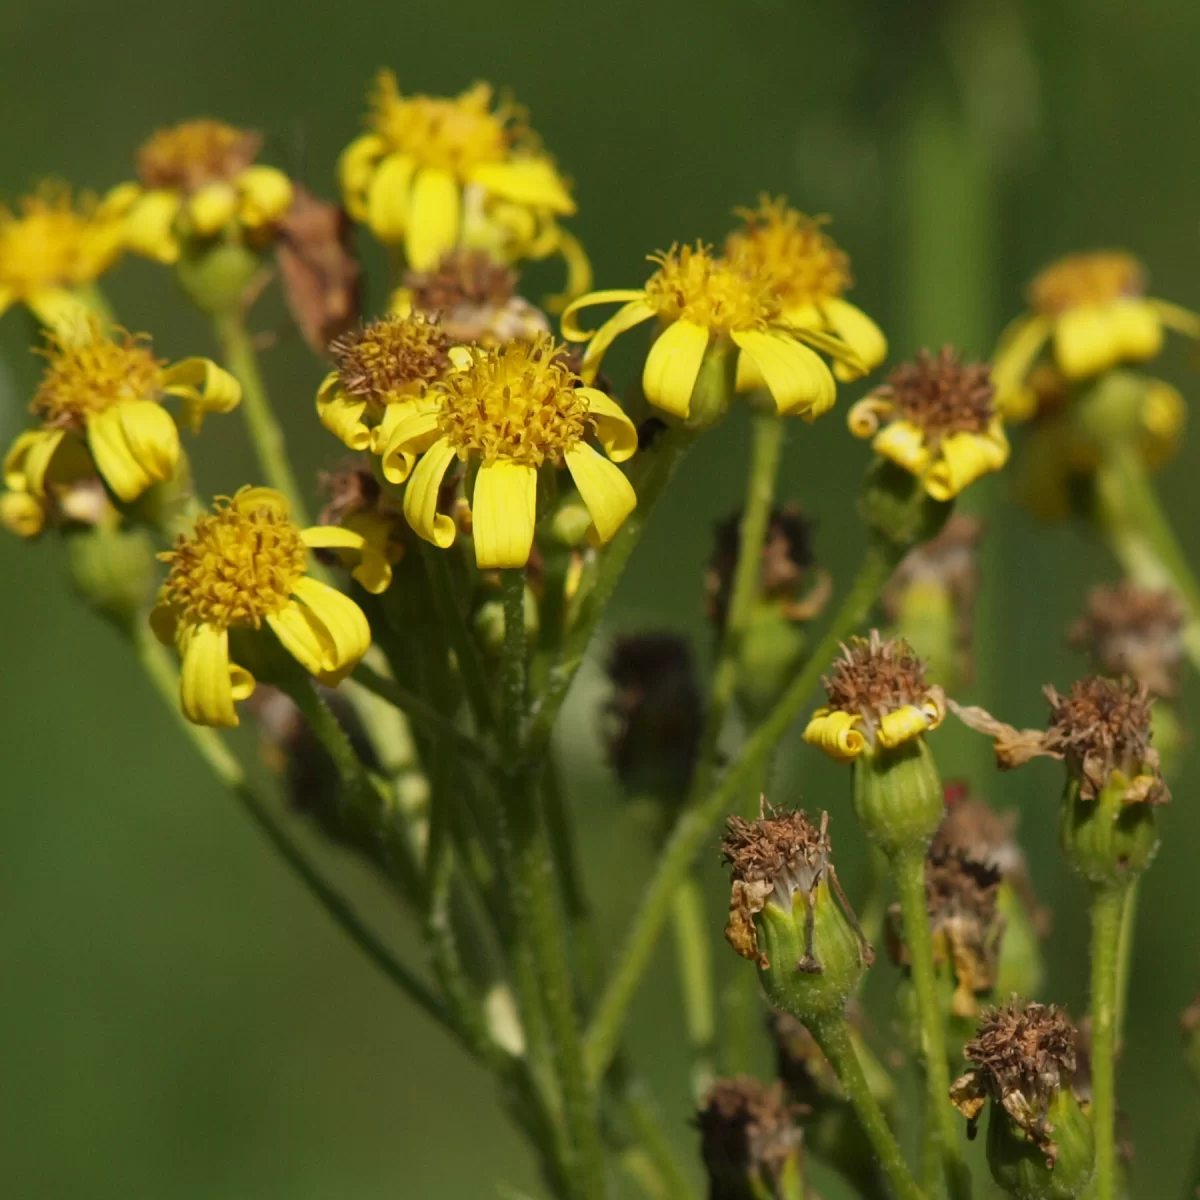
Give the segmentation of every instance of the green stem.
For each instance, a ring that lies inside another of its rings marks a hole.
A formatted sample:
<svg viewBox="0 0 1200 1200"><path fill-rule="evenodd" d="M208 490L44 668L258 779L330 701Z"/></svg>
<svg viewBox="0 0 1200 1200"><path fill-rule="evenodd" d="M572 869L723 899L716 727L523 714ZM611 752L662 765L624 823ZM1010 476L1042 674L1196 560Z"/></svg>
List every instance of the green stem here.
<svg viewBox="0 0 1200 1200"><path fill-rule="evenodd" d="M286 864L340 928L394 984L433 1020L470 1048L470 1042L432 991L381 943L344 898L324 878L273 816L267 802L247 779L240 764L213 729L192 724L183 715L179 701L178 678L164 648L157 643L148 629L139 624L132 634L137 659L164 702L178 720L180 727L215 775L234 795Z"/></svg>
<svg viewBox="0 0 1200 1200"><path fill-rule="evenodd" d="M688 804L695 804L710 792L719 759L719 742L737 687L740 652L744 635L760 584L762 552L769 524L783 439L783 422L777 415L757 412L752 417L752 447L739 533L739 548L726 616L711 685L706 719L699 746L697 763L692 776Z"/></svg>
<svg viewBox="0 0 1200 1200"><path fill-rule="evenodd" d="M941 1007L939 1003L927 906L924 855L919 851L897 853L891 864L900 907L903 935L907 948L921 1034L921 1046L927 1095L921 1159L923 1187L932 1194L936 1192L939 1177L944 1167L951 1196L963 1195L962 1173L966 1170L961 1158L949 1094L950 1081Z"/></svg>
<svg viewBox="0 0 1200 1200"><path fill-rule="evenodd" d="M560 652L548 671L546 685L537 703L524 751L531 760L541 753L548 742L566 695L627 562L644 531L654 508L691 443L693 435L682 429L665 432L641 474L634 479L638 500L637 506L604 551L594 576L575 598Z"/></svg>
<svg viewBox="0 0 1200 1200"><path fill-rule="evenodd" d="M1130 981L1134 938L1136 934L1136 926L1141 877L1135 876L1129 883L1123 911L1119 943L1115 1022L1115 1041L1118 1052L1122 1041Z"/></svg>
<svg viewBox="0 0 1200 1200"><path fill-rule="evenodd" d="M880 1106L871 1091L852 1043L848 1025L844 1017L838 1014L810 1023L810 1031L833 1067L888 1180L897 1200L926 1200L926 1196L914 1180Z"/></svg>
<svg viewBox="0 0 1200 1200"><path fill-rule="evenodd" d="M706 1093L714 1078L713 1056L715 1028L712 957L708 934L709 926L702 893L694 874L690 873L676 893L672 911L680 983L686 1027L692 1050L691 1082L693 1097L698 1101Z"/></svg>
<svg viewBox="0 0 1200 1200"><path fill-rule="evenodd" d="M1092 1118L1096 1148L1096 1200L1113 1200L1116 1193L1115 1123L1115 1054L1118 959L1122 917L1127 890L1124 886L1095 889L1092 896L1091 915L1092 928L1091 1017Z"/></svg>
<svg viewBox="0 0 1200 1200"><path fill-rule="evenodd" d="M858 575L829 629L804 668L745 746L722 780L706 798L681 813L660 856L584 1039L589 1078L602 1078L615 1050L628 1007L654 952L658 937L694 858L711 835L713 825L737 803L770 756L774 748L809 701L823 673L845 639L862 624L890 575L897 556L884 545L871 545Z"/></svg>
<svg viewBox="0 0 1200 1200"><path fill-rule="evenodd" d="M242 386L241 408L256 455L266 483L287 498L293 520L302 527L311 524L307 507L289 462L283 429L272 407L253 345L240 312L232 312L215 317L215 329L225 364Z"/></svg>
<svg viewBox="0 0 1200 1200"><path fill-rule="evenodd" d="M638 1084L630 1084L621 1092L625 1113L632 1130L656 1171L663 1188L661 1194L670 1200L696 1200L697 1192L694 1182L681 1163L669 1139L663 1130L661 1117L654 1104Z"/></svg>

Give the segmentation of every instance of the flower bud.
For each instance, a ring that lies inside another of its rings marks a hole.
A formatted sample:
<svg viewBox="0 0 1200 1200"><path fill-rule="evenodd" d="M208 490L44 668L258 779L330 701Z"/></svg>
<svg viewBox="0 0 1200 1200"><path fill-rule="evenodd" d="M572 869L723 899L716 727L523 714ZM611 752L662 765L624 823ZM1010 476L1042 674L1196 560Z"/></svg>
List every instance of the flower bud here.
<svg viewBox="0 0 1200 1200"><path fill-rule="evenodd" d="M237 312L251 283L264 267L264 256L234 237L213 240L186 238L181 245L181 254L175 265L176 279L191 301L202 311L210 315L219 315Z"/></svg>
<svg viewBox="0 0 1200 1200"><path fill-rule="evenodd" d="M65 528L63 541L66 549L69 573L74 590L94 611L124 627L138 619L148 606L155 582L156 570L154 550L147 533L140 529L124 528L114 522L94 526L74 525Z"/></svg>
<svg viewBox="0 0 1200 1200"><path fill-rule="evenodd" d="M943 794L935 763L922 735L942 723L946 709L942 688L926 684L923 664L902 639L883 639L874 629L868 639L852 638L823 681L830 704L814 713L803 737L837 760L851 762L855 811L867 835L890 857L905 850L924 852L943 816Z"/></svg>
<svg viewBox="0 0 1200 1200"><path fill-rule="evenodd" d="M702 1137L702 1154L708 1176L710 1200L780 1200L802 1194L803 1160L802 1153L803 1135L796 1122L797 1106L786 1100L780 1083L768 1087L754 1079L743 1077L716 1080L706 1094L695 1121Z"/></svg>
<svg viewBox="0 0 1200 1200"><path fill-rule="evenodd" d="M924 488L919 477L887 459L877 458L868 470L860 496L859 507L862 518L894 556L897 561L911 548L936 536L953 510L953 500L935 500Z"/></svg>
<svg viewBox="0 0 1200 1200"><path fill-rule="evenodd" d="M828 814L822 814L820 827L813 826L802 811L790 811L749 822L731 815L721 850L732 871L732 888L726 938L737 953L757 963L763 988L771 1003L805 1022L832 1014L840 1015L874 956L842 891L830 857L831 845L827 834Z"/></svg>
<svg viewBox="0 0 1200 1200"><path fill-rule="evenodd" d="M990 1101L987 1155L995 1183L1019 1200L1070 1200L1083 1194L1092 1179L1095 1166L1094 1138L1091 1125L1071 1088L1076 1068L1076 1032L1064 1013L1055 1007L1031 1003L1023 1007L1015 999L1008 1007L986 1010L977 1035L964 1049L972 1068L951 1086L951 1101L968 1119L968 1137L974 1137L980 1112Z"/></svg>

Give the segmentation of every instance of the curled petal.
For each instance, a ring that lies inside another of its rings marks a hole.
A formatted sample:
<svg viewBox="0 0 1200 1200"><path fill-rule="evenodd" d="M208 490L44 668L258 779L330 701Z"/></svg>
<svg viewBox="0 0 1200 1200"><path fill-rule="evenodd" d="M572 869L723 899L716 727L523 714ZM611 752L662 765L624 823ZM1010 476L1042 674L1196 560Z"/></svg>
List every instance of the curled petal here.
<svg viewBox="0 0 1200 1200"><path fill-rule="evenodd" d="M592 519L589 537L594 544L605 544L611 539L636 507L637 497L634 488L621 470L583 442L565 454L566 465Z"/></svg>
<svg viewBox="0 0 1200 1200"><path fill-rule="evenodd" d="M995 390L995 408L1005 419L1014 421L1027 419L1035 410L1036 402L1025 386L1025 381L1035 360L1050 336L1052 325L1047 317L1018 317L1002 334L993 358L991 377Z"/></svg>
<svg viewBox="0 0 1200 1200"><path fill-rule="evenodd" d="M691 397L709 344L709 329L685 319L679 319L666 326L651 347L643 369L643 387L646 398L651 404L677 417L686 418L690 412Z"/></svg>
<svg viewBox="0 0 1200 1200"><path fill-rule="evenodd" d="M287 498L280 492L270 487L258 486L256 487L244 487L238 491L233 500L233 506L239 510L248 513L263 510L269 510L284 520L290 517L290 510Z"/></svg>
<svg viewBox="0 0 1200 1200"><path fill-rule="evenodd" d="M472 527L477 565L482 569L524 567L528 561L532 547L536 516L537 473L534 467L501 460L480 467L476 479L472 502Z"/></svg>
<svg viewBox="0 0 1200 1200"><path fill-rule="evenodd" d="M566 341L580 342L600 336L604 326L599 330L582 330L574 316L585 308L612 303L621 303L626 307L639 301L646 310L643 314L615 331L607 340L605 348L620 333L654 314L655 310L647 304L644 289L608 289L586 293L570 303L564 311L561 318L562 335ZM608 325L619 319L624 308L603 324Z"/></svg>
<svg viewBox="0 0 1200 1200"><path fill-rule="evenodd" d="M340 155L337 166L338 179L346 209L353 220L361 222L368 220L368 208L367 195L378 165L387 152L387 145L378 134L368 133L354 139Z"/></svg>
<svg viewBox="0 0 1200 1200"><path fill-rule="evenodd" d="M1009 444L1000 424L997 420L985 434L962 432L949 435L942 440L938 458L930 468L925 478L925 491L938 502L950 500L983 475L1001 469L1009 458Z"/></svg>
<svg viewBox="0 0 1200 1200"><path fill-rule="evenodd" d="M551 161L541 155L510 158L507 162L482 164L470 173L470 182L483 188L486 192L534 209L546 210L560 216L568 216L575 213L576 205Z"/></svg>
<svg viewBox="0 0 1200 1200"><path fill-rule="evenodd" d="M914 705L905 705L899 709L884 715L881 719L877 735L878 743L887 749L892 749L923 734L931 726L926 712Z"/></svg>
<svg viewBox="0 0 1200 1200"><path fill-rule="evenodd" d="M54 456L65 436L65 431L58 429L45 430L36 429L25 431L17 436L5 457L3 466L5 487L14 491L26 492L40 498L45 496L45 477Z"/></svg>
<svg viewBox="0 0 1200 1200"><path fill-rule="evenodd" d="M803 737L806 742L819 748L836 761L849 763L866 749L866 738L856 727L861 721L860 716L839 710L821 709L816 711L805 730Z"/></svg>
<svg viewBox="0 0 1200 1200"><path fill-rule="evenodd" d="M893 403L885 397L875 396L867 396L853 405L848 413L848 427L855 436L863 439L872 437L878 432L882 420L887 418L894 409Z"/></svg>
<svg viewBox="0 0 1200 1200"><path fill-rule="evenodd" d="M168 367L163 376L163 393L183 399L182 419L192 432L198 432L206 415L211 412L226 413L237 407L242 397L242 386L234 376L207 358L194 357L182 360Z"/></svg>
<svg viewBox="0 0 1200 1200"><path fill-rule="evenodd" d="M855 352L868 372L883 362L887 355L888 346L886 338L879 326L856 306L841 298L835 297L824 301L822 305L828 326ZM839 362L835 368L840 379L848 381L859 376Z"/></svg>
<svg viewBox="0 0 1200 1200"><path fill-rule="evenodd" d="M180 211L181 199L178 193L164 189L153 189L145 192L131 204L125 218L125 239L127 246L135 252L165 264L176 263L180 253L179 243L174 233L174 225Z"/></svg>
<svg viewBox="0 0 1200 1200"><path fill-rule="evenodd" d="M27 538L36 537L44 528L46 516L44 504L35 497L24 491L6 491L0 494L0 523L10 531L19 536Z"/></svg>
<svg viewBox="0 0 1200 1200"><path fill-rule="evenodd" d="M301 531L301 540L311 549L332 549L339 552L339 558L353 567L351 574L370 593L377 594L385 590L391 579L391 569L385 553L386 533L382 544L375 543L358 530L339 526L315 526ZM370 514L356 514L363 517Z"/></svg>
<svg viewBox="0 0 1200 1200"><path fill-rule="evenodd" d="M229 658L228 633L226 629L203 623L185 628L180 639L180 650L182 658L181 683L181 703L185 716L194 723L222 727L236 727L240 722L234 706L235 699L245 699L253 692L254 680L246 670L231 663Z"/></svg>
<svg viewBox="0 0 1200 1200"><path fill-rule="evenodd" d="M371 643L371 632L366 616L352 599L336 589L304 575L293 587L295 600L287 605L286 612L297 600L304 608L306 617L317 631L322 643L322 670L313 673L328 686L335 686L351 672L365 654Z"/></svg>
<svg viewBox="0 0 1200 1200"><path fill-rule="evenodd" d="M169 477L151 475L144 464L136 457L129 443L123 426L120 409L125 406L117 406L92 415L87 421L87 442L98 472L112 490L122 501L129 503L136 499L159 478Z"/></svg>
<svg viewBox="0 0 1200 1200"><path fill-rule="evenodd" d="M415 161L407 155L394 154L384 159L372 176L367 193L365 218L372 232L384 245L393 246L402 243L408 226L412 184L416 166Z"/></svg>
<svg viewBox="0 0 1200 1200"><path fill-rule="evenodd" d="M586 400L589 415L596 427L596 436L612 461L618 463L626 461L636 452L638 441L636 427L619 404L603 392L595 388L583 387L576 390L576 396Z"/></svg>
<svg viewBox="0 0 1200 1200"><path fill-rule="evenodd" d="M898 420L890 423L875 436L872 445L876 453L916 475L923 473L930 461L930 454L923 431L907 420Z"/></svg>
<svg viewBox="0 0 1200 1200"><path fill-rule="evenodd" d="M556 239L554 248L562 257L567 269L567 280L563 293L549 298L544 304L549 312L560 312L575 298L587 292L592 287L593 275L590 260L581 242L569 231L556 226Z"/></svg>
<svg viewBox="0 0 1200 1200"><path fill-rule="evenodd" d="M406 236L406 247L410 264L415 271L431 270L447 252L453 249L458 239L461 211L459 185L453 174L441 168L425 167L418 171L413 182Z"/></svg>
<svg viewBox="0 0 1200 1200"><path fill-rule="evenodd" d="M836 400L836 386L829 368L815 352L781 331L736 331L730 335L744 355L752 361L763 383L773 396L779 415L800 415L810 421L830 408ZM739 382L742 386L750 381L743 375Z"/></svg>
<svg viewBox="0 0 1200 1200"><path fill-rule="evenodd" d="M367 400L347 394L342 390L339 375L335 372L330 372L319 387L316 400L316 406L318 417L322 424L352 450L361 451L368 449L372 441L372 431L363 420L367 405Z"/></svg>
<svg viewBox="0 0 1200 1200"><path fill-rule="evenodd" d="M436 410L420 409L415 403L407 404L388 405L383 422L376 432L372 450L380 455L383 474L388 481L398 485L407 480L419 456L429 449L439 436L439 415Z"/></svg>
<svg viewBox="0 0 1200 1200"><path fill-rule="evenodd" d="M451 518L437 511L438 497L444 476L455 456L454 448L446 438L434 442L421 456L406 485L403 504L404 514L415 533L441 548L448 548L455 541L456 527Z"/></svg>
<svg viewBox="0 0 1200 1200"><path fill-rule="evenodd" d="M236 183L241 199L239 217L243 225L253 230L277 224L284 217L291 205L293 197L293 186L287 175L274 167L256 164L247 168L238 176Z"/></svg>

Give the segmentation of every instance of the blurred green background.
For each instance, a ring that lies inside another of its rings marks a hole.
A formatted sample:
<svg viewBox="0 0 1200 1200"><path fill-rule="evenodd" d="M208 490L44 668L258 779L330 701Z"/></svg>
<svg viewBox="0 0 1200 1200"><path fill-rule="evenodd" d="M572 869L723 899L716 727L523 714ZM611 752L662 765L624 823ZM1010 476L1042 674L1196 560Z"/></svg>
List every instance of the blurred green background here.
<svg viewBox="0 0 1200 1200"><path fill-rule="evenodd" d="M337 152L358 129L364 91L375 68L392 65L405 89L455 92L481 76L513 90L577 186L580 232L604 287L643 280L643 255L674 240L722 237L732 208L768 189L835 218L834 233L855 260L856 300L890 332L894 358L948 340L985 355L1040 263L1066 250L1122 244L1147 259L1156 295L1200 305L1200 158L1194 149L1200 7L1189 0L938 3L669 0L333 3L212 0L202 5L7 0L0 28L0 72L9 98L0 132L0 192L10 200L50 173L102 188L129 175L134 147L156 126L198 114L267 130L272 158L328 194ZM536 1191L533 1165L502 1115L493 1088L341 938L198 763L111 633L71 602L57 546L0 542L0 1192L15 1199L492 1197L498 1178ZM1178 1051L1177 1015L1200 981L1193 847L1200 832L1194 759L1164 816L1165 844L1145 886L1120 1099L1137 1146L1136 1196L1176 1194L1200 1120ZM1041 684L1067 684L1082 666L1063 646L1063 631L1089 586L1114 568L1080 529L1038 527L1011 506L991 519L975 698L1019 724L1042 720ZM744 422L733 418L690 456L621 585L610 628L669 627L691 633L707 655L700 584L712 522L738 504L746 449ZM936 744L997 803L1019 807L1036 885L1055 912L1046 995L1083 1013L1087 956L1081 890L1061 869L1055 849L1056 768L1040 763L1001 779L956 731ZM570 784L606 949L613 947L650 864L596 752L597 677L583 676L568 712ZM851 510L866 452L837 417L790 428L781 490L819 517L818 551L844 582L862 543ZM681 1146L691 1149L684 1041L668 941L634 1007L632 1039ZM158 268L128 261L107 286L125 324L151 331L165 356L213 352L209 334ZM320 367L294 338L269 353L265 367L306 475L340 456L311 412ZM860 846L847 814L846 777L791 741L774 797L830 808L851 896L861 878ZM0 436L16 432L35 373L21 313L0 323ZM237 419L213 419L198 457L201 484L217 492L254 478ZM1200 560L1194 451L1187 448L1160 481L1193 561ZM330 854L331 870L383 920L388 905L349 864ZM719 943L721 890L715 842L703 864ZM1178 347L1162 369L1191 395L1197 380ZM258 328L282 328L279 306L264 305ZM874 992L886 995L894 969L880 962ZM415 954L411 928L396 941Z"/></svg>

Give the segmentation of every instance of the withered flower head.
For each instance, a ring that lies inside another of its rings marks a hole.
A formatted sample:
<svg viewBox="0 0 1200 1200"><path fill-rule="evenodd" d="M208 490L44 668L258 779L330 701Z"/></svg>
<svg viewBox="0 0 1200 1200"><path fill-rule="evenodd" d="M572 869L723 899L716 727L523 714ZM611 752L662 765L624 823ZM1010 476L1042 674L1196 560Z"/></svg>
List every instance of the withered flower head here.
<svg viewBox="0 0 1200 1200"><path fill-rule="evenodd" d="M690 646L686 640L669 632L623 636L615 640L606 669L615 689L607 708L611 729L607 741L609 760L622 783L631 793L643 789L666 799L681 798L688 786L703 722L703 706Z"/></svg>
<svg viewBox="0 0 1200 1200"><path fill-rule="evenodd" d="M794 970L815 975L825 970L814 943L815 920L819 888L833 888L859 940L862 958L868 965L873 959L873 951L866 942L838 882L831 858L827 813L822 813L820 826L813 825L802 810L774 812L763 802L763 814L757 822L730 815L722 845L722 858L731 867L732 881L729 916L725 935L732 948L743 957L756 961L763 971L771 966L770 958L760 946L754 918L770 904L791 919L797 899L804 905L803 952L794 965Z"/></svg>
<svg viewBox="0 0 1200 1200"><path fill-rule="evenodd" d="M796 1121L798 1106L786 1100L781 1082L769 1086L749 1077L717 1079L707 1092L694 1122L702 1137L702 1153L710 1183L710 1200L743 1200L759 1194L765 1186L774 1195L787 1170L798 1168L803 1135Z"/></svg>
<svg viewBox="0 0 1200 1200"><path fill-rule="evenodd" d="M1088 594L1085 615L1070 627L1069 640L1072 646L1089 652L1098 671L1113 675L1127 675L1144 684L1153 695L1172 699L1179 695L1185 656L1183 637L1185 611L1174 591L1145 588L1128 579L1114 585L1096 587Z"/></svg>
<svg viewBox="0 0 1200 1200"><path fill-rule="evenodd" d="M1118 681L1094 675L1075 682L1065 698L1050 685L1044 690L1051 707L1051 717L1044 741L1046 750L1065 759L1069 770L1080 778L1082 798L1093 799L1119 775L1125 786L1124 803L1166 803L1170 794L1160 775L1157 752L1151 747L1151 701L1146 685L1126 678Z"/></svg>
<svg viewBox="0 0 1200 1200"><path fill-rule="evenodd" d="M254 162L263 143L262 134L236 128L215 120L199 119L158 130L139 148L136 158L137 175L146 188L193 191L213 181L231 181Z"/></svg>
<svg viewBox="0 0 1200 1200"><path fill-rule="evenodd" d="M973 1067L951 1085L951 1101L968 1119L968 1133L973 1137L980 1112L989 1098L997 1102L1043 1151L1049 1164L1059 1156L1052 1125L1047 1119L1047 1112L1060 1090L1069 1089L1076 1069L1076 1031L1063 1009L1031 1002L1023 1007L1015 998L1006 1007L985 1009L978 1035L966 1044L965 1055Z"/></svg>
<svg viewBox="0 0 1200 1200"><path fill-rule="evenodd" d="M901 364L889 376L886 384L875 390L874 395L892 402L894 418L910 422L931 437L938 438L957 432L980 433L987 429L995 416L989 366L985 363L962 363L952 346L944 346L936 356L922 349L914 362Z"/></svg>
<svg viewBox="0 0 1200 1200"><path fill-rule="evenodd" d="M972 858L996 868L1004 878L1008 878L1025 870L1025 858L1014 834L1019 815L1013 810L999 813L984 801L971 795L969 785L960 780L949 780L944 789L946 812L932 843L930 854L960 850Z"/></svg>
<svg viewBox="0 0 1200 1200"><path fill-rule="evenodd" d="M868 638L851 638L823 682L828 698L828 707L817 710L805 732L805 740L820 747L837 760L850 760L877 745L889 750L939 726L945 715L945 698L941 688L926 683L924 665L904 639L885 639L874 629Z"/></svg>
<svg viewBox="0 0 1200 1200"><path fill-rule="evenodd" d="M813 586L809 587L815 560L812 545L812 523L797 504L772 509L762 554L759 590L761 599L778 603L785 618L797 622L809 621L818 616L830 598L831 586L827 573L819 568ZM740 531L742 514L738 512L718 523L714 532L714 548L705 577L708 616L718 630L724 629L740 548Z"/></svg>
<svg viewBox="0 0 1200 1200"><path fill-rule="evenodd" d="M932 849L926 864L926 899L933 941L935 961L951 965L956 983L952 1004L953 1015L970 1018L978 1013L977 996L991 991L995 983L1000 947L1006 921L996 907L1002 875L996 867L974 858L960 849L943 846ZM899 962L907 962L907 950L897 937L891 945Z"/></svg>
<svg viewBox="0 0 1200 1200"><path fill-rule="evenodd" d="M393 298L393 306L400 310L407 304L414 310L437 315L442 325L456 341L497 344L516 339L529 340L537 333L551 331L548 319L541 310L516 294L517 273L492 259L485 251L459 249L448 252L428 271L410 271L405 275L402 287Z"/></svg>
<svg viewBox="0 0 1200 1200"><path fill-rule="evenodd" d="M351 396L365 400L377 410L387 403L420 394L451 366L449 351L455 341L436 320L422 313L414 313L404 317L386 316L336 338L329 346L341 388Z"/></svg>

